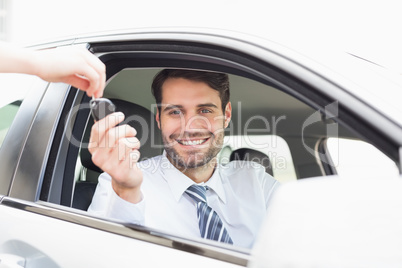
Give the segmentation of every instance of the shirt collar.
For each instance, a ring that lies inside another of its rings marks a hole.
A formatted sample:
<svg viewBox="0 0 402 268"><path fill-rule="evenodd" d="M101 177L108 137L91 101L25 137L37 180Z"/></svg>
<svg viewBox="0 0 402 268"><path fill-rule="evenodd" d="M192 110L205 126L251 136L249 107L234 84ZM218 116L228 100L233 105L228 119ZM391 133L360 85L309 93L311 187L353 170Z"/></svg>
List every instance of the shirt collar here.
<svg viewBox="0 0 402 268"><path fill-rule="evenodd" d="M162 157L160 170L170 189L176 201L178 202L188 188L195 182L185 175L175 167L170 162L166 155L166 151L164 151ZM224 203L226 203L226 197L219 171L220 168L219 163L213 174L209 180L205 184L208 188L213 190L222 201Z"/></svg>

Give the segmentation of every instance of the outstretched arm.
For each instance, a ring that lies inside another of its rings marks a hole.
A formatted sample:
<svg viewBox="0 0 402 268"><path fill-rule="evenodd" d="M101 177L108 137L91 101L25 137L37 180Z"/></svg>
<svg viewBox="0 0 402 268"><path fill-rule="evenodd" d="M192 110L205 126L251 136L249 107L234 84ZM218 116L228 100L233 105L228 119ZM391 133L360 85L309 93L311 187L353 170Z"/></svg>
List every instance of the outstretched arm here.
<svg viewBox="0 0 402 268"><path fill-rule="evenodd" d="M94 55L84 48L76 48L72 47L42 50L37 51L21 48L14 47L5 43L0 43L0 72L9 73L24 73L38 76L44 80L51 82L61 82L71 84L71 85L87 92L88 96L102 97L106 78L105 69L105 65Z"/></svg>

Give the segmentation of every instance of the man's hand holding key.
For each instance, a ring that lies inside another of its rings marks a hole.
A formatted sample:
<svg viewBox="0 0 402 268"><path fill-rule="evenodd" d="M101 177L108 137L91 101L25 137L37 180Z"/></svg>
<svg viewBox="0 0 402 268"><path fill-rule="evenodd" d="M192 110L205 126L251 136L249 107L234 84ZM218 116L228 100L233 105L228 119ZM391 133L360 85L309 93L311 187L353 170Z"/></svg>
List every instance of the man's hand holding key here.
<svg viewBox="0 0 402 268"><path fill-rule="evenodd" d="M120 112L115 112L95 122L92 128L89 146L89 151L92 155L92 162L112 177L112 186L117 195L129 202L134 203L140 202L142 198L140 188L143 178L142 171L136 166L140 156L140 143L136 136L137 132L134 128L126 124L122 125L117 125L124 120L124 114Z"/></svg>

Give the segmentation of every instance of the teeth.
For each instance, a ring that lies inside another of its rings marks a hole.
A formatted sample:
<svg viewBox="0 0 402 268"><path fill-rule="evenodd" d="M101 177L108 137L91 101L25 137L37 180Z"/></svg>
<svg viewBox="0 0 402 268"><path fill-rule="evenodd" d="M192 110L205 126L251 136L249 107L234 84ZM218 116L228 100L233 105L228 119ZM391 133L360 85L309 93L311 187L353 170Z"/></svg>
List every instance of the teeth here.
<svg viewBox="0 0 402 268"><path fill-rule="evenodd" d="M197 145L201 144L207 140L205 138L204 140L200 140L184 141L180 141L181 144L186 145Z"/></svg>

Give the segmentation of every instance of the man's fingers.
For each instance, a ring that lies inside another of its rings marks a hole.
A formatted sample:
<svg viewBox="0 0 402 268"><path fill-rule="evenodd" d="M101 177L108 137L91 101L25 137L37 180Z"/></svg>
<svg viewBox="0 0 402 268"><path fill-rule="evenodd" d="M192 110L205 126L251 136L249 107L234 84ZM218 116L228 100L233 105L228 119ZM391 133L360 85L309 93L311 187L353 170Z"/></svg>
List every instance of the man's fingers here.
<svg viewBox="0 0 402 268"><path fill-rule="evenodd" d="M120 125L122 126L118 126L109 130L107 134L108 143L113 146L114 145L118 143L122 139L130 138L135 136L136 134L136 130L130 126L128 125Z"/></svg>
<svg viewBox="0 0 402 268"><path fill-rule="evenodd" d="M110 141L110 138L105 139L106 132L111 129L124 120L124 114L120 112L116 112L111 114L95 123L92 127L91 132L89 144L89 149L100 146L105 147L107 146L106 141ZM113 146L116 142L112 142Z"/></svg>
<svg viewBox="0 0 402 268"><path fill-rule="evenodd" d="M140 151L138 150L132 150L132 152L131 150L129 154L130 164L132 165L138 162L140 158Z"/></svg>
<svg viewBox="0 0 402 268"><path fill-rule="evenodd" d="M138 139L134 137L130 138L123 138L118 141L118 147L117 145L118 152L114 155L120 160L118 161L123 161L130 160L130 153L134 151L138 151L138 150L140 147L140 143Z"/></svg>
<svg viewBox="0 0 402 268"><path fill-rule="evenodd" d="M91 153L92 153L92 161L102 169L107 172L111 171L107 167L114 167L120 164L121 161L130 160L129 157L130 153L134 150L138 150L140 147L140 143L138 139L134 137L130 137L128 138L124 137L116 139L117 136L113 135L113 139L109 135L105 135L104 139L112 139L108 146L99 146L93 149ZM105 142L101 141L100 144L106 144ZM116 130L115 128L110 131Z"/></svg>
<svg viewBox="0 0 402 268"><path fill-rule="evenodd" d="M139 149L140 147L140 142L136 137L132 137L130 138L126 138L125 141L126 146L132 149Z"/></svg>
<svg viewBox="0 0 402 268"><path fill-rule="evenodd" d="M137 133L134 128L126 124L117 126L120 123L125 119L123 113L118 112L112 114L97 122L92 126L89 148L89 150L92 155L92 161L104 171L109 172L108 168L115 167L122 161L129 158L129 152L140 148L140 142L135 136Z"/></svg>
<svg viewBox="0 0 402 268"><path fill-rule="evenodd" d="M125 115L121 112L115 112L111 114L100 120L94 124L94 126L97 125L99 126L99 130L100 132L104 132L111 129L115 127L125 119Z"/></svg>

